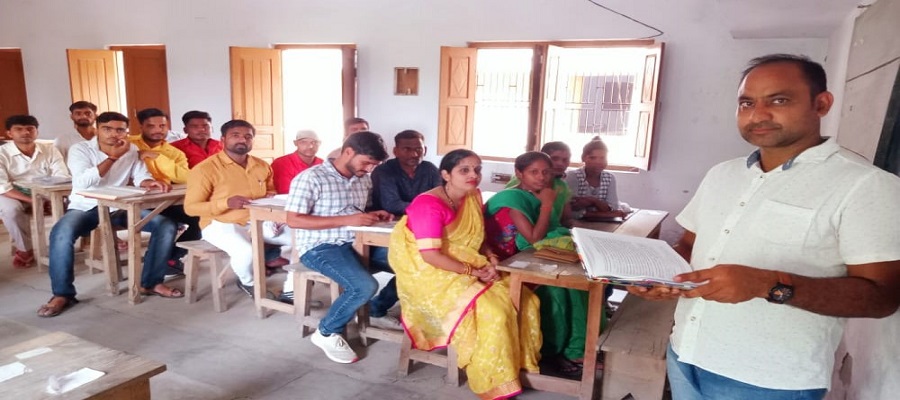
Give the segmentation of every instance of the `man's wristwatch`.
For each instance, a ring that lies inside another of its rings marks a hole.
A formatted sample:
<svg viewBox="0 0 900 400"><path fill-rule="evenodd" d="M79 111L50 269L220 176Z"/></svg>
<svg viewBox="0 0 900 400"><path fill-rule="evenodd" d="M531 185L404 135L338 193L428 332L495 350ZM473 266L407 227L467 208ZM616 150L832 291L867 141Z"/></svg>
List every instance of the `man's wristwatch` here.
<svg viewBox="0 0 900 400"><path fill-rule="evenodd" d="M767 299L770 303L783 304L789 301L794 296L794 288L789 274L780 271L776 271L778 278L778 283L769 290Z"/></svg>

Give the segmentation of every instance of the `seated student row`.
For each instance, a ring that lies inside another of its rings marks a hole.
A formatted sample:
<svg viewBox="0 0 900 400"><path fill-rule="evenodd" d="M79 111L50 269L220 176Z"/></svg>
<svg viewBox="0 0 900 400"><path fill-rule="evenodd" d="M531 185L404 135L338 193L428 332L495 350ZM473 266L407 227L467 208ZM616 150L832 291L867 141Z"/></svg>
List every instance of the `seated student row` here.
<svg viewBox="0 0 900 400"><path fill-rule="evenodd" d="M222 190L218 199L220 201L209 201L205 205L203 201L198 202L194 201L194 196L196 191L191 190L191 194L187 196L186 202L188 210L191 214L196 214L205 216L202 210L212 210L210 214L221 215L227 212L247 213L243 208L244 203L255 197L260 197L270 194L269 185L255 185L257 187L263 187L264 190L259 193L253 193L250 191L249 196L239 196L241 195L228 196L233 193L230 188L224 187L221 183L227 182L240 181L226 178L217 185L215 184L209 185L206 179L217 175L217 168L222 168L223 164L214 162L218 158L223 158L221 154L207 162L202 164L197 168L190 172L191 182L205 182L199 186L189 185L189 188L198 187L205 189ZM325 167L330 166L337 172L341 165L348 170L344 172L354 171L350 174L357 178L366 177L368 173L376 165L387 156L386 153L380 154L384 151L379 137L378 142L378 146L370 146L370 150L360 149L356 151L353 150L353 140L348 140L348 146L345 146L345 150L349 147L350 151L345 151L335 163L330 163L321 169L328 169ZM427 168L414 168L423 163L421 159L424 154L424 147L421 145L422 139L420 134L413 135L408 132L404 132L404 134L398 135L395 153L410 152L414 157L404 159L398 154L398 158L392 163L385 164L385 166L389 166L393 164L400 171L411 172L403 175L409 178L415 178L417 175L416 171L427 171ZM252 147L253 129L250 125L242 121L231 121L223 127L225 146L229 156L236 154L246 156L249 151ZM114 133L108 137L105 135L100 136L98 142L103 142L108 144L107 148L111 151L112 155L108 155L101 163L108 162L114 163L127 154L128 150L123 152L122 148L128 147L115 137L115 133L124 136L124 129L127 125L127 118L123 122L118 116L112 115L111 121L119 120L121 128L111 128L103 124L106 120L110 118L110 115L105 115L106 118L101 118L101 132L106 133ZM159 115L148 117L144 113L145 119L141 125L148 125L142 137L143 141L139 143L134 139L140 147L145 147L145 151L157 147L166 148L166 144L162 144L162 138L158 136L164 131L165 126L164 121L159 121ZM258 161L250 157L238 157L238 160L229 159L226 163L241 165L242 169L249 171L253 171L255 166L259 165ZM366 152L371 152L372 148L376 149L376 156L377 162L364 163L360 165L356 165L356 155ZM368 196L368 191L362 191L360 196L355 196L362 200L359 205L349 205L357 209L365 207ZM137 156L147 160L153 160L157 161L176 158L165 154L163 158L157 157L142 157L139 152ZM143 185L163 188L165 187L160 181L148 182L144 180L139 180ZM540 173L544 177L548 177L549 161L542 163L543 169ZM347 316L341 316L337 322L335 330L340 329L347 323L343 321ZM174 168L169 169L176 177L183 171L179 169L176 161ZM344 283L344 287L352 287L357 282L363 279L355 279ZM387 307L391 306L395 300L390 300L390 295L388 291L385 291L381 294L388 298ZM430 183L423 183L432 187L436 186L437 180L433 176L429 177ZM169 165L164 163L154 165L156 171L165 170L163 169ZM163 293L157 293L167 296L177 296L179 293L174 290ZM63 308L68 306L70 301L74 300L74 296L59 296L66 298L66 303ZM375 219L382 219L389 218L388 214L375 214ZM339 204L337 209L330 211L339 213L346 212L346 207L341 208ZM297 140L310 139L310 132L302 133L303 137L298 138ZM480 176L477 180L469 180L467 183L476 187L480 180ZM403 146L403 141L408 139L414 139L410 144L412 146ZM521 166L517 165L517 175L521 177L523 172ZM221 205L223 200L226 208L220 210L216 209L216 205ZM297 186L302 188L303 179L297 179ZM296 207L295 200L291 200L288 208ZM263 177L268 182L272 181L271 174ZM441 186L441 189L447 194L449 182L447 186ZM367 221L355 221L360 223L353 223L356 225L370 223ZM360 297L366 301L374 292L369 295L365 295ZM469 266L469 273L479 274L483 272L474 272ZM323 334L320 329L319 335L323 338L330 335ZM537 181L532 179L526 181L535 185ZM229 249L242 246L220 246ZM313 171L303 176L313 176L315 171ZM297 190L298 193L306 193L309 191ZM147 268L148 272L160 269ZM216 221L209 221L206 226L207 227ZM555 193L553 190L549 190L544 193ZM204 166L215 166L208 169L202 167ZM52 301L46 308L52 307ZM368 135L378 138L373 133ZM244 183L252 180L243 179ZM207 234L206 236L215 236L215 234ZM357 307L348 307L349 309L353 310ZM80 151L80 147L76 147L76 151ZM383 258L376 255L375 259ZM482 271L482 269L475 269L474 271ZM206 193L207 197L211 195L211 193ZM547 181L547 179L541 178L540 180ZM208 197L207 200L212 200L212 197ZM290 225L303 225L293 223ZM530 154L532 159L535 154ZM496 270L491 273L496 275ZM268 168L263 168L269 171L272 171ZM257 182L263 182L259 178ZM301 229L301 233L307 231ZM53 240L55 244L59 240ZM154 244L151 244L151 248L154 248ZM153 140L147 141L148 137ZM160 164L164 167L159 169ZM157 145L152 147L151 143ZM59 269L57 268L50 268L53 270ZM238 224L243 225L247 222L243 220L244 224ZM234 136L234 140L229 139ZM380 147L381 152L377 152ZM556 196L551 196L554 200ZM353 213L359 215L363 213ZM203 233L208 233L205 229ZM335 309L340 309L340 307L335 307ZM311 139L315 140L314 135ZM250 185L251 190L254 186ZM420 174L426 176L429 174ZM342 224L346 226L351 224ZM150 293L149 290L144 293ZM86 145L78 145L83 147ZM177 180L169 180L173 181L177 182ZM379 197L376 193L375 197ZM242 222L239 218L238 222ZM140 166L140 163L135 164ZM432 170L435 167L431 166ZM316 202L311 203L316 205ZM70 243L69 248L72 248ZM144 285L145 289L148 286ZM312 262L309 264L316 264ZM325 341L320 339L321 342ZM426 163L425 165L431 165ZM147 228L153 230L153 228ZM504 197L502 196L497 199Z"/></svg>

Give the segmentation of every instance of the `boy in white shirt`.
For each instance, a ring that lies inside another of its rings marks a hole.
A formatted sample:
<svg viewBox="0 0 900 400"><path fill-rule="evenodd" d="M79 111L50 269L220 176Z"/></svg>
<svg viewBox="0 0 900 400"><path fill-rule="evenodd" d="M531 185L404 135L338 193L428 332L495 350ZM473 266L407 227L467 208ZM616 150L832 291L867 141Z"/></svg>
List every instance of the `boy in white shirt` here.
<svg viewBox="0 0 900 400"><path fill-rule="evenodd" d="M28 115L13 115L5 121L7 134L12 140L0 146L0 218L12 238L15 248L13 259L13 268L27 268L34 265L34 256L32 247L29 215L25 214L32 202L30 191L21 184L35 178L49 176L66 178L70 176L61 153L49 143L36 143L39 123L35 117Z"/></svg>

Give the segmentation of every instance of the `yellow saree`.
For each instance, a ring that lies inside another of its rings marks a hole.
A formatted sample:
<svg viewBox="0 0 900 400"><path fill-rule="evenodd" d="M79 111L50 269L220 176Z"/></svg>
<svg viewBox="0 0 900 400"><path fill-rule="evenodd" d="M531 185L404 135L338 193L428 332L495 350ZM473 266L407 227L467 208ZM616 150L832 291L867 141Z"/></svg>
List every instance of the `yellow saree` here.
<svg viewBox="0 0 900 400"><path fill-rule="evenodd" d="M408 227L405 215L397 224L391 235L389 261L396 275L404 327L415 348L429 350L450 345L458 352L458 366L466 369L470 389L483 399L503 399L520 393L519 370L524 369L537 373L541 342L539 303L537 297L528 290L522 304L521 323L509 297L509 277L486 284L473 277L437 268L423 261L415 237ZM488 264L487 259L478 252L484 239L484 225L480 197L476 192L468 195L451 223L443 228L443 234L438 247L435 239L423 239L431 242L423 248L440 248L441 252L463 262L478 266Z"/></svg>

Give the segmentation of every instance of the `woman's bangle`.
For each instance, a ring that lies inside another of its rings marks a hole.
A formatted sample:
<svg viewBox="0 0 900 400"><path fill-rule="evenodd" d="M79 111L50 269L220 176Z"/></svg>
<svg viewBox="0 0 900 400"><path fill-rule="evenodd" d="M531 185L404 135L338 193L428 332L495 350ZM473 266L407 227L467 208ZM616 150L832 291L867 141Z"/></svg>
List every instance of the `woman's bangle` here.
<svg viewBox="0 0 900 400"><path fill-rule="evenodd" d="M471 265L467 263L463 263L464 268L465 268L463 273L468 276L471 276L472 268L472 266Z"/></svg>

